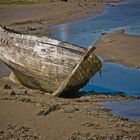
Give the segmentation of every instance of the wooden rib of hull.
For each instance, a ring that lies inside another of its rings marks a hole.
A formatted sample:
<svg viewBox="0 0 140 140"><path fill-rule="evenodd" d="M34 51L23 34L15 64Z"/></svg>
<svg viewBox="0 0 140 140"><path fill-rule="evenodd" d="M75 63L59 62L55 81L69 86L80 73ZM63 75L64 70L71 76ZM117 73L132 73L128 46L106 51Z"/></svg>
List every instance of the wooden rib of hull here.
<svg viewBox="0 0 140 140"><path fill-rule="evenodd" d="M56 96L58 96L61 94L70 94L73 92L78 90L87 83L91 76L97 72L101 68L101 64L98 58L94 54L94 47L89 48L88 50L72 44L69 44L65 42L56 40L46 37L39 37L27 35L20 34L16 32L12 32L11 30L4 27L0 27L0 59L11 68L16 77L18 81L25 86L42 90L51 93Z"/></svg>

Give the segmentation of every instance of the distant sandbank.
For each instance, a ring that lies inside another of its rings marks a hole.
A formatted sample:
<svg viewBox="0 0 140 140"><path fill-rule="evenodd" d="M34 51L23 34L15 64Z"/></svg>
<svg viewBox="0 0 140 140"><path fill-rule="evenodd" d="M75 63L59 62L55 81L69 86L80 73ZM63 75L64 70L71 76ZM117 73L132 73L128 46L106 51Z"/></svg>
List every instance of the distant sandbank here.
<svg viewBox="0 0 140 140"><path fill-rule="evenodd" d="M130 35L125 34L123 30L120 30L113 33L108 33L101 36L100 39L96 42L95 47L96 45L96 49L95 53L100 56L106 61L114 62L117 63L125 65L131 67L140 68L140 54L139 56L140 48L140 36L136 36Z"/></svg>

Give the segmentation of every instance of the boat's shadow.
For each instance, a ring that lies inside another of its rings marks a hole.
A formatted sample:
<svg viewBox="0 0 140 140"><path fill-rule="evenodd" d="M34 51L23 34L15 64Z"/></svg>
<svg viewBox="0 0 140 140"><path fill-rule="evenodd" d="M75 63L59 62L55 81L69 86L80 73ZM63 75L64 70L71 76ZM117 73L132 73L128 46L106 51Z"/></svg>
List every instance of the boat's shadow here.
<svg viewBox="0 0 140 140"><path fill-rule="evenodd" d="M63 94L65 95L62 94L58 97L67 98L79 98L85 96L96 95L100 95L113 96L120 96L125 97L126 96L125 93L121 92L116 92L112 93L106 92L99 92L91 91L91 92L77 91L78 92L74 92L70 94Z"/></svg>

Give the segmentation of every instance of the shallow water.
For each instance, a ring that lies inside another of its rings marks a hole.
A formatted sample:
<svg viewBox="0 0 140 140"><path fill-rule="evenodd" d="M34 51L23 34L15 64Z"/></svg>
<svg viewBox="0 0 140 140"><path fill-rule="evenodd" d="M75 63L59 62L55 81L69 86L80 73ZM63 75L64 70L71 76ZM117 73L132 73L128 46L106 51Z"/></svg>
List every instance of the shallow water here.
<svg viewBox="0 0 140 140"><path fill-rule="evenodd" d="M74 22L58 25L52 27L51 30L52 37L61 40L73 43L81 46L86 47L96 42L103 32L112 32L119 29L125 29L125 33L128 34L140 35L140 0L127 0L117 4L108 4L104 5L104 9L105 7L104 13L95 17L90 17L86 19ZM140 71L139 69L129 68L122 65L115 64L111 63L103 62L102 76L101 78L98 73L93 79L90 80L90 81L82 90L90 92L90 91L103 92L109 92L114 93L120 91L125 93L125 95L131 95L140 96Z"/></svg>
<svg viewBox="0 0 140 140"><path fill-rule="evenodd" d="M55 26L52 27L51 30L52 35L54 38L70 42L81 46L86 47L96 42L101 33L106 32L112 32L119 29L124 29L128 30L129 28L129 33L133 34L133 31L135 35L135 31L130 29L134 29L136 27L140 30L140 0L125 0L127 1L117 4L107 5L103 6L105 7L104 13L95 17L90 17L80 21L63 24Z"/></svg>
<svg viewBox="0 0 140 140"><path fill-rule="evenodd" d="M134 26L136 27L131 27L125 28L125 34L126 34L133 35L131 34L138 36L140 36L140 26Z"/></svg>
<svg viewBox="0 0 140 140"><path fill-rule="evenodd" d="M108 93L106 92L113 93L120 92L124 92L124 95L129 95L140 96L140 69L137 69L129 68L119 64L115 64L106 62L103 62L102 75L101 77L98 72L89 82L82 90L89 92L92 91L101 92Z"/></svg>
<svg viewBox="0 0 140 140"><path fill-rule="evenodd" d="M107 108L112 110L111 112L115 115L120 115L118 116L126 117L131 120L140 120L140 99L138 100L127 101L121 102L106 102L101 104L102 107Z"/></svg>

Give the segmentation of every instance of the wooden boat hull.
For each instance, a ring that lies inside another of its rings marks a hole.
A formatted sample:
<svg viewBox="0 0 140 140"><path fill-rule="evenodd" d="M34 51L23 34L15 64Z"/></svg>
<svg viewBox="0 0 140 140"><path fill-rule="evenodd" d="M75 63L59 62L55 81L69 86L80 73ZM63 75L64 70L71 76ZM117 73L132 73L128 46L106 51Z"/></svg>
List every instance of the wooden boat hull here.
<svg viewBox="0 0 140 140"><path fill-rule="evenodd" d="M75 45L45 37L38 37L29 35L25 35L14 32L4 27L0 27L0 59L9 66L12 70L16 78L19 82L25 86L42 90L50 93L58 97L61 94L71 94L79 89L87 83L91 76L101 69L101 64L98 58L94 54L94 47L89 48L88 50Z"/></svg>

